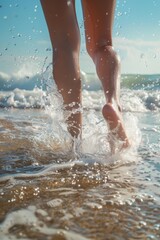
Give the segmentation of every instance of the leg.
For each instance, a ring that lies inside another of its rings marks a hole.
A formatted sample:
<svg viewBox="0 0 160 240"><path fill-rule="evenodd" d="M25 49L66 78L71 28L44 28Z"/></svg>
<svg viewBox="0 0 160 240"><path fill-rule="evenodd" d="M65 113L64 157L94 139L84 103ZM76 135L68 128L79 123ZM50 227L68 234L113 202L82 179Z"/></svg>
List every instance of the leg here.
<svg viewBox="0 0 160 240"><path fill-rule="evenodd" d="M50 35L52 45L53 49L53 75L59 91L62 95L64 102L65 109L72 112L67 120L68 126L68 130L72 137L78 137L81 131L81 113L76 109L79 109L81 105L81 86L79 64L79 59L80 37L79 30L76 17L75 10L75 5L74 0L67 1L65 0L41 0L42 7L44 12Z"/></svg>
<svg viewBox="0 0 160 240"><path fill-rule="evenodd" d="M120 67L120 62L118 57L112 46L112 29L114 13L115 4L115 0L103 0L103 2L98 0L82 0L84 19L85 28L86 42L87 51L95 63L97 74L102 83L107 104L103 108L102 112L104 117L108 123L110 129L112 134L114 134L114 129L117 128L116 136L118 140L124 141L123 147L127 147L129 144L121 118L120 113L121 110L119 102L119 91L120 83L119 85ZM113 105L113 102L115 102L117 106L117 110Z"/></svg>

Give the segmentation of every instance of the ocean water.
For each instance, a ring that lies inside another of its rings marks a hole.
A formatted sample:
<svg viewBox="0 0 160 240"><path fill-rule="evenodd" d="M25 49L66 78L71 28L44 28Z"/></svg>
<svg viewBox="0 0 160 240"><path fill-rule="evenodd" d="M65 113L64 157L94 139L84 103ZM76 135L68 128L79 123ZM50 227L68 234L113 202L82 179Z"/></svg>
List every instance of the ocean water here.
<svg viewBox="0 0 160 240"><path fill-rule="evenodd" d="M93 239L99 240L136 239L160 239L160 114L160 75L122 75L122 81L121 100L124 122L132 147L115 155L111 155L108 142L108 129L101 113L101 109L104 103L104 96L96 75L82 73L83 89L83 131L82 140L77 140L72 146L72 140L68 134L62 111L62 101L51 79L45 75L41 76L26 77L22 79L13 79L12 77L0 76L0 184L0 239L46 239L50 240Z"/></svg>

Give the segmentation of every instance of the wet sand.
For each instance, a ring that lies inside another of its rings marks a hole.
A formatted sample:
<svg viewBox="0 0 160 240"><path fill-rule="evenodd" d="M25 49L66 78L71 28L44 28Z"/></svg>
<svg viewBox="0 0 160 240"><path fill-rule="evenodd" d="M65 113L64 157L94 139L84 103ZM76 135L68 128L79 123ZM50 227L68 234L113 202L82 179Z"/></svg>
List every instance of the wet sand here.
<svg viewBox="0 0 160 240"><path fill-rule="evenodd" d="M160 239L160 194L159 190L160 184L160 177L159 173L160 169L159 160L158 140L159 132L154 131L148 120L148 116L143 116L139 125L143 135L141 144L139 147L137 155L133 156L129 153L125 153L121 156L112 156L112 163L107 164L107 159L109 162L110 155L99 154L98 150L89 153L84 151L80 154L75 156L68 151L60 151L60 143L53 147L52 142L48 145L43 143L42 138L38 140L45 128L46 124L50 124L50 120L43 110L2 110L0 121L0 133L1 137L0 144L0 217L1 221L0 228L0 233L1 239L89 239L104 240L121 239ZM158 129L158 121L154 121L154 129ZM156 113L153 118L158 119L158 115ZM97 142L99 148L100 148L101 142ZM146 142L148 138L148 146Z"/></svg>

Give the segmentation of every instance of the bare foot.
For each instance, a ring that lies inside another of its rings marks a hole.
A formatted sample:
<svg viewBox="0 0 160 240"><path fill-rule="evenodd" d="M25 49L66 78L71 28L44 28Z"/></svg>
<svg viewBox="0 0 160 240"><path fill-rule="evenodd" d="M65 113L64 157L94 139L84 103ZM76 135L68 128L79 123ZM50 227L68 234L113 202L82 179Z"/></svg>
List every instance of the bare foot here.
<svg viewBox="0 0 160 240"><path fill-rule="evenodd" d="M126 134L122 121L121 117L120 119L120 114L117 109L117 111L116 111L111 103L105 104L102 110L102 113L104 117L108 124L110 131L110 133L112 137L109 141L110 141L111 152L114 153L115 153L114 142L115 141L119 140L118 141L122 142L122 144L121 149L122 149L126 148L130 146L129 141Z"/></svg>

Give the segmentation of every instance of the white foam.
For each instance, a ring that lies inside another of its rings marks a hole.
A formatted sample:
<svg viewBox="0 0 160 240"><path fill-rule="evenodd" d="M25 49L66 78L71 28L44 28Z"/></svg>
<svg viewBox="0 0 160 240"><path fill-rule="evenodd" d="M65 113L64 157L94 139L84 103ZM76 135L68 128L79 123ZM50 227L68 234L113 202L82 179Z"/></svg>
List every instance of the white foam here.
<svg viewBox="0 0 160 240"><path fill-rule="evenodd" d="M0 235L1 239L6 240L10 240L16 239L16 238L10 229L14 226L17 225L31 227L33 231L37 231L40 233L45 234L49 236L56 235L62 236L66 238L66 240L71 240L75 239L80 240L86 240L88 239L78 234L71 231L66 231L62 229L55 229L47 227L41 220L40 221L36 215L36 211L37 213L36 207L32 206L29 206L29 207L25 209L21 209L8 214L5 219L0 226ZM27 238L20 238L21 240ZM44 211L43 210L43 214L44 216ZM46 216L47 216L47 212L45 215Z"/></svg>
<svg viewBox="0 0 160 240"><path fill-rule="evenodd" d="M47 204L48 206L53 208L58 207L60 207L62 205L63 201L62 200L57 198L58 199L54 199L47 202Z"/></svg>
<svg viewBox="0 0 160 240"><path fill-rule="evenodd" d="M6 107L23 108L39 108L43 107L42 98L45 94L45 92L38 88L34 88L36 89L32 90L33 91L25 90L16 89L10 92L6 91L0 92L0 106L2 107Z"/></svg>
<svg viewBox="0 0 160 240"><path fill-rule="evenodd" d="M52 93L52 97L48 95L45 91L39 88L35 88L32 90L24 90L16 88L12 91L0 91L0 107L4 107L25 108L43 108L52 104L56 105L58 97L57 92L54 90ZM160 92L158 91L135 90L127 90L121 89L121 102L123 111L128 112L145 112L150 110L154 110L159 111L160 109ZM93 91L83 90L82 95L83 95L82 100L84 110L85 109L101 110L105 102L104 94L102 90ZM61 106L59 104L59 109Z"/></svg>
<svg viewBox="0 0 160 240"><path fill-rule="evenodd" d="M65 163L57 164L52 164L52 163L46 166L44 169L34 173L18 173L12 174L12 176L9 175L5 176L1 176L0 178L0 182L10 181L11 184L14 185L16 184L16 181L18 181L18 178L28 178L32 177L36 178L37 177L46 176L51 172L55 172L56 170L68 168L72 168L76 163L77 162L69 162Z"/></svg>

